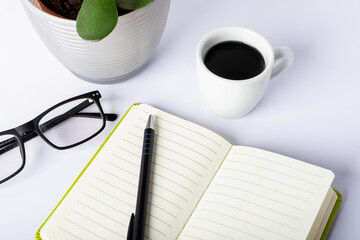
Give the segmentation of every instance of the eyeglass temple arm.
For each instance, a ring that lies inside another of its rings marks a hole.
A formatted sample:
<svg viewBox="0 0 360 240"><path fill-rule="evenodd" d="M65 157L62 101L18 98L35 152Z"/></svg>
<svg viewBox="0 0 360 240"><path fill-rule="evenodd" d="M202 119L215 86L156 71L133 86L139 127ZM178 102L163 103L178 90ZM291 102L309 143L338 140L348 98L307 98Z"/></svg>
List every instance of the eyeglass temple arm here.
<svg viewBox="0 0 360 240"><path fill-rule="evenodd" d="M19 146L17 139L14 137L12 137L4 141L0 142L0 155L14 148ZM31 132L27 134L25 133L23 137L22 137L24 142L26 142L32 139L37 136L37 133L35 132Z"/></svg>
<svg viewBox="0 0 360 240"><path fill-rule="evenodd" d="M77 113L73 116L80 117L92 118L101 119L101 114L99 113ZM105 113L104 114L105 120L108 121L115 121L117 118L117 114L107 113L109 114Z"/></svg>
<svg viewBox="0 0 360 240"><path fill-rule="evenodd" d="M44 123L39 126L42 132L44 132L48 130L71 117L76 116L81 117L85 117L101 119L102 117L100 113L80 113L82 110L95 103L93 100L89 99L82 102L76 106L64 113L52 119L51 119ZM117 118L117 114L104 114L105 116L105 120L108 120L113 121Z"/></svg>
<svg viewBox="0 0 360 240"><path fill-rule="evenodd" d="M92 101L94 100L88 99L79 104L66 112L65 113L47 121L39 126L42 132L44 132L48 130L69 118L74 116L79 117L83 117L101 119L102 117L100 113L81 113L79 112L96 102ZM116 114L104 114L105 120L112 121L116 120L117 116Z"/></svg>
<svg viewBox="0 0 360 240"><path fill-rule="evenodd" d="M101 119L102 117L100 113L81 113L77 112L80 111L92 104L94 102L85 101L84 102L73 108L63 114L51 119L44 123L40 125L40 129L44 132L48 130L62 122L70 117L74 116L79 117L85 117L90 118ZM15 137L13 137L8 139L1 142L0 143L0 155L18 146L17 141ZM38 135L36 132L32 131L33 132L25 133L23 137L23 141L26 142L32 139ZM105 112L104 116L106 121L115 121L117 118L117 114L111 114L113 113L107 114Z"/></svg>

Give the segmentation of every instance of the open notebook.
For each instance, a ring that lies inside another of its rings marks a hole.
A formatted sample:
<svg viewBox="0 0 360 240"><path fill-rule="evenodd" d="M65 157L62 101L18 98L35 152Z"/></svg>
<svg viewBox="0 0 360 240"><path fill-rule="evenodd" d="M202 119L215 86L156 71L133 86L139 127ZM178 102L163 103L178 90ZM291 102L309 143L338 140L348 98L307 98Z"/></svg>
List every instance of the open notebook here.
<svg viewBox="0 0 360 240"><path fill-rule="evenodd" d="M290 158L263 150L241 146L234 146L218 135L200 126L144 104L135 104L129 110L92 159L36 234L36 239L51 240L81 239L88 240L115 240L126 239L128 225L131 213L135 211L136 197L144 128L149 114L155 115L155 138L152 176L149 197L148 214L145 239L161 240L166 239L243 239L265 239L282 240L325 239L328 231L341 201L341 195L331 188L334 175L331 171Z"/></svg>

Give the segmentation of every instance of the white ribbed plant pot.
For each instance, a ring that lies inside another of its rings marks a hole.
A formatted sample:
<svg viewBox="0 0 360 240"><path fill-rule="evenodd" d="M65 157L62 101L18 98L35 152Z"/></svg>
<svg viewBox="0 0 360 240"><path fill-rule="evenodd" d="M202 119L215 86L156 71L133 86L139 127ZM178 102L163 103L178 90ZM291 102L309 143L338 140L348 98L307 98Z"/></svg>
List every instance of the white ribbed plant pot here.
<svg viewBox="0 0 360 240"><path fill-rule="evenodd" d="M76 21L62 18L51 15L39 9L27 0L21 0L26 13L35 29L45 44L49 49L61 63L77 76L82 79L90 82L103 84L119 82L130 77L149 61L155 50L161 38L166 22L169 10L170 0L155 0L145 7L131 12L119 17L117 25L111 34L102 40L97 42L86 41L80 38L76 30Z"/></svg>

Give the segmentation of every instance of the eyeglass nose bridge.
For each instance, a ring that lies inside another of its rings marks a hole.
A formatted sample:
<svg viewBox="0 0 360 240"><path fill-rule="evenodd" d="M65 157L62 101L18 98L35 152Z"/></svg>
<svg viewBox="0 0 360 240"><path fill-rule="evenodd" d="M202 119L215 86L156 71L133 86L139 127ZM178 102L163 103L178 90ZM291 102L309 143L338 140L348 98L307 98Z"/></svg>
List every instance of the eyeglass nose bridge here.
<svg viewBox="0 0 360 240"><path fill-rule="evenodd" d="M15 128L16 132L22 137L23 137L31 133L32 132L38 133L37 132L36 128L34 122L35 121L30 121L26 123L19 126Z"/></svg>
<svg viewBox="0 0 360 240"><path fill-rule="evenodd" d="M20 147L22 158L23 156L24 163L25 165L25 158L26 158L24 142L33 138L38 135L39 135L37 131L35 126L34 121L30 121L17 127L15 129L18 135L20 143ZM25 139L26 138L28 139Z"/></svg>

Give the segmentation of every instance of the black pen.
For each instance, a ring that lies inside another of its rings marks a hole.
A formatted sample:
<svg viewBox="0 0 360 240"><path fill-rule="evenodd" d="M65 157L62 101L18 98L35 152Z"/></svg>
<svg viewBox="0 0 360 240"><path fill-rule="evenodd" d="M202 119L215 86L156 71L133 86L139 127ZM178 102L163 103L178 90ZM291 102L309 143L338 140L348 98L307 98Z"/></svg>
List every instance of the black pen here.
<svg viewBox="0 0 360 240"><path fill-rule="evenodd" d="M151 169L152 156L154 139L155 132L154 129L154 119L152 115L150 115L144 132L144 137L142 155L140 170L138 190L137 200L136 207L135 216L134 213L131 216L128 229L127 240L143 240L145 231L147 207L149 188Z"/></svg>

